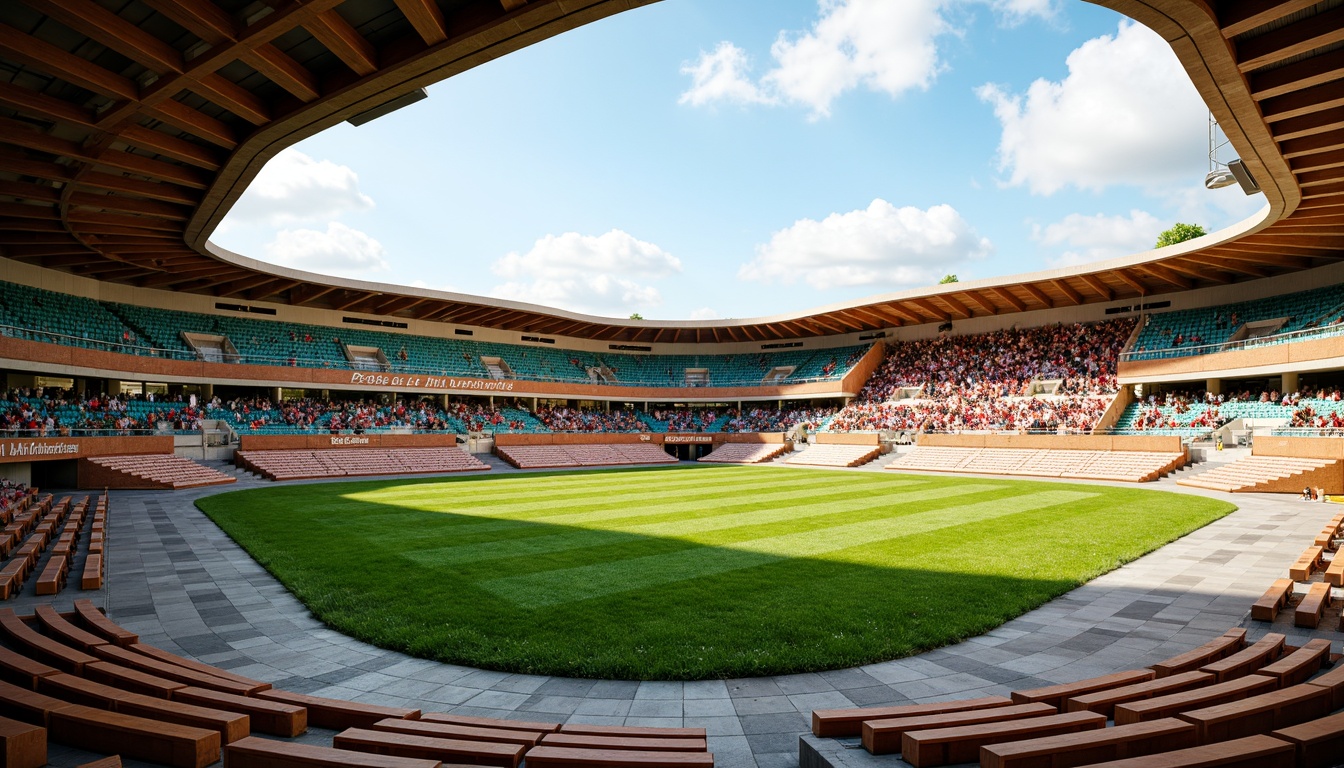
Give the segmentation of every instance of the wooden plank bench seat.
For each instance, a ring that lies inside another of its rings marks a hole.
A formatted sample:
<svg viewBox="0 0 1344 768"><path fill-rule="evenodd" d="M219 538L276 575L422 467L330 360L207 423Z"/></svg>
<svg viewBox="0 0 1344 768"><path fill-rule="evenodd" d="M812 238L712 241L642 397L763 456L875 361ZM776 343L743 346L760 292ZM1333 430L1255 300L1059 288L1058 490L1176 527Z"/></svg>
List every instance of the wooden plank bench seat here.
<svg viewBox="0 0 1344 768"><path fill-rule="evenodd" d="M527 751L527 768L713 768L714 762L713 754L706 752L647 752L623 750L603 750L540 746Z"/></svg>
<svg viewBox="0 0 1344 768"><path fill-rule="evenodd" d="M1244 676L1277 659L1281 653L1286 639L1281 633L1268 633L1258 641L1242 650L1204 666L1199 670L1215 675L1218 682L1224 682Z"/></svg>
<svg viewBox="0 0 1344 768"><path fill-rule="evenodd" d="M565 733L546 734L540 743L544 746L549 746L584 749L684 752L704 752L708 751L706 738L673 738L605 736Z"/></svg>
<svg viewBox="0 0 1344 768"><path fill-rule="evenodd" d="M390 707L300 694L274 689L269 689L255 693L257 698L301 706L308 710L308 725L336 730L348 728L366 728L379 721L387 718L416 719L420 717L420 710L416 709Z"/></svg>
<svg viewBox="0 0 1344 768"><path fill-rule="evenodd" d="M1344 663L1338 663L1331 670L1308 680L1305 684L1325 688L1332 692L1332 710L1344 709Z"/></svg>
<svg viewBox="0 0 1344 768"><path fill-rule="evenodd" d="M1344 760L1344 711L1336 714L1274 731L1269 735L1291 743L1295 746L1297 768L1329 768Z"/></svg>
<svg viewBox="0 0 1344 768"><path fill-rule="evenodd" d="M1105 715L1109 718L1113 716L1115 705L1182 692L1214 683L1216 679L1213 675L1205 672L1194 671L1117 688L1085 694L1068 699L1066 703L1066 711L1091 711Z"/></svg>
<svg viewBox="0 0 1344 768"><path fill-rule="evenodd" d="M103 582L102 556L101 551L94 552L91 545L90 551L86 556L84 567L81 573L80 584L80 590L96 590L102 588Z"/></svg>
<svg viewBox="0 0 1344 768"><path fill-rule="evenodd" d="M867 720L885 719L954 712L1012 705L1013 701L1009 697L992 696L983 698L922 704L840 709L814 710L812 714L812 733L819 737L844 737L860 735L862 723Z"/></svg>
<svg viewBox="0 0 1344 768"><path fill-rule="evenodd" d="M902 738L902 759L917 768L978 761L981 747L986 745L1025 740L1105 728L1105 716L1089 712L1075 712L1026 719L917 731L907 731Z"/></svg>
<svg viewBox="0 0 1344 768"><path fill-rule="evenodd" d="M53 555L43 569L36 582L35 588L38 595L56 595L63 588L68 570L68 559L63 555Z"/></svg>
<svg viewBox="0 0 1344 768"><path fill-rule="evenodd" d="M0 763L7 768L40 768L47 764L47 737L46 728L0 716Z"/></svg>
<svg viewBox="0 0 1344 768"><path fill-rule="evenodd" d="M1289 569L1289 575L1294 581L1305 582L1319 569L1324 551L1322 547L1313 545L1307 549Z"/></svg>
<svg viewBox="0 0 1344 768"><path fill-rule="evenodd" d="M30 658L7 648L0 646L0 679L18 686L35 690L37 678L54 674L58 674L60 670Z"/></svg>
<svg viewBox="0 0 1344 768"><path fill-rule="evenodd" d="M1254 671L1255 674L1277 678L1280 689L1303 683L1322 668L1329 658L1330 648L1330 641L1320 638L1310 640L1297 650L1283 657L1271 664Z"/></svg>
<svg viewBox="0 0 1344 768"><path fill-rule="evenodd" d="M58 709L74 706L66 702L28 688L24 688L0 681L0 715L21 721L46 727L49 725L49 714Z"/></svg>
<svg viewBox="0 0 1344 768"><path fill-rule="evenodd" d="M1325 569L1324 576L1324 581L1334 587L1344 587L1344 556L1336 556Z"/></svg>
<svg viewBox="0 0 1344 768"><path fill-rule="evenodd" d="M85 666L82 676L91 680L127 690L165 699L170 698L171 692L187 687L185 683L160 677L109 662L97 661Z"/></svg>
<svg viewBox="0 0 1344 768"><path fill-rule="evenodd" d="M246 677L222 668L180 656L148 644L136 642L129 646L130 650L166 663L196 671L213 677L235 682L245 686L249 689L249 695L272 688L271 684Z"/></svg>
<svg viewBox="0 0 1344 768"><path fill-rule="evenodd" d="M229 768L440 768L441 762L437 760L415 759L347 751L328 747L280 741L252 736L224 746L225 765Z"/></svg>
<svg viewBox="0 0 1344 768"><path fill-rule="evenodd" d="M115 755L103 758L76 766L76 768L122 768L122 763L119 755Z"/></svg>
<svg viewBox="0 0 1344 768"><path fill-rule="evenodd" d="M184 687L172 690L170 696L173 701L245 714L249 716L251 729L257 732L290 738L297 736L307 731L307 709L301 706L194 687Z"/></svg>
<svg viewBox="0 0 1344 768"><path fill-rule="evenodd" d="M108 618L89 599L79 599L74 602L74 608L78 619L89 631L101 636L111 643L124 647L128 647L137 642L139 638L136 634L124 629Z"/></svg>
<svg viewBox="0 0 1344 768"><path fill-rule="evenodd" d="M1021 691L1013 691L1010 696L1015 704L1046 703L1060 711L1064 710L1064 702L1074 696L1086 694L1108 689L1122 687L1151 680L1157 676L1151 668L1124 671L1074 682Z"/></svg>
<svg viewBox="0 0 1344 768"><path fill-rule="evenodd" d="M1201 667L1238 651L1244 646L1246 633L1245 628L1235 628L1227 631L1222 636L1191 650L1150 666L1160 678L1185 672L1197 670Z"/></svg>
<svg viewBox="0 0 1344 768"><path fill-rule="evenodd" d="M1294 580L1285 578L1276 580L1263 596L1252 605L1251 612L1251 619L1262 621L1274 621L1280 609L1287 605L1293 592Z"/></svg>
<svg viewBox="0 0 1344 768"><path fill-rule="evenodd" d="M491 718L445 713L429 712L420 714L419 720L424 722L510 730L545 732L554 732L560 729L560 724L556 723L532 722L499 718Z"/></svg>
<svg viewBox="0 0 1344 768"><path fill-rule="evenodd" d="M0 632L22 649L25 654L35 659L49 664L65 672L79 674L85 665L96 662L96 658L39 633L28 625L10 608L0 608Z"/></svg>
<svg viewBox="0 0 1344 768"><path fill-rule="evenodd" d="M1240 700L1247 697L1269 692L1277 689L1277 680L1263 676L1251 675L1227 682L1204 686L1178 693L1115 705L1113 717L1116 725L1155 720L1175 716L1183 712Z"/></svg>
<svg viewBox="0 0 1344 768"><path fill-rule="evenodd" d="M1224 741L1263 733L1330 715L1331 692L1323 687L1299 685L1254 696L1237 701L1180 713L1176 716L1199 727L1200 743Z"/></svg>
<svg viewBox="0 0 1344 768"><path fill-rule="evenodd" d="M1266 735L1257 735L1252 737L1151 755L1093 764L1087 768L1294 768L1294 748L1292 744Z"/></svg>
<svg viewBox="0 0 1344 768"><path fill-rule="evenodd" d="M443 738L515 744L531 747L539 744L547 732L535 731L509 730L496 728L488 728L413 720L390 718L376 722L370 727L375 730Z"/></svg>
<svg viewBox="0 0 1344 768"><path fill-rule="evenodd" d="M127 648L109 644L95 647L92 652L102 659L129 668L165 679L177 681L186 685L208 688L241 695L249 695L257 692L255 686L216 676L166 662L142 654Z"/></svg>
<svg viewBox="0 0 1344 768"><path fill-rule="evenodd" d="M893 754L901 751L903 734L908 731L926 730L1022 719L1057 714L1058 710L1052 705L1040 702L966 711L864 721L861 730L861 742L865 750L874 755Z"/></svg>
<svg viewBox="0 0 1344 768"><path fill-rule="evenodd" d="M98 753L111 754L181 768L204 768L220 759L220 735L217 731L171 723L77 705L51 712L48 734L50 740Z"/></svg>
<svg viewBox="0 0 1344 768"><path fill-rule="evenodd" d="M600 725L581 723L567 723L559 727L559 733L620 737L643 738L667 738L678 739L682 738L703 739L707 737L707 729L696 727L657 727Z"/></svg>
<svg viewBox="0 0 1344 768"><path fill-rule="evenodd" d="M250 735L250 723L247 715L167 700L132 692L62 673L39 680L38 692L72 703L162 721L218 731L224 744Z"/></svg>
<svg viewBox="0 0 1344 768"><path fill-rule="evenodd" d="M397 756L439 760L443 762L493 766L500 768L518 768L527 749L524 745L448 739L350 727L333 737L332 744L338 749Z"/></svg>
<svg viewBox="0 0 1344 768"><path fill-rule="evenodd" d="M88 632L76 626L58 613L51 605L44 604L35 607L35 616L38 622L48 634L66 644L88 653L98 646L109 644L106 639Z"/></svg>
<svg viewBox="0 0 1344 768"><path fill-rule="evenodd" d="M1173 717L1154 721L1027 740L986 745L980 748L980 768L1034 768L1041 765L1074 765L1143 756L1197 746L1197 727Z"/></svg>
<svg viewBox="0 0 1344 768"><path fill-rule="evenodd" d="M17 594L27 576L29 565L26 560L10 560L0 567L0 599L9 599Z"/></svg>
<svg viewBox="0 0 1344 768"><path fill-rule="evenodd" d="M1294 612L1294 626L1313 629L1317 627L1325 611L1331 605L1331 586L1325 582L1313 583L1308 592L1297 605Z"/></svg>

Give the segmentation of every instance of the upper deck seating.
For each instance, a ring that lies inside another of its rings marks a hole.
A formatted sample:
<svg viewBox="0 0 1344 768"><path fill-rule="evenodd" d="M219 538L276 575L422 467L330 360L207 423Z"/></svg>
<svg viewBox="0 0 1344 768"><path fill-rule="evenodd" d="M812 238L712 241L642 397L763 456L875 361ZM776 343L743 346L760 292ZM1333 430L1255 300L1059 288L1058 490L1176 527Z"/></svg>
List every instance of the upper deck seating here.
<svg viewBox="0 0 1344 768"><path fill-rule="evenodd" d="M1344 285L1331 285L1317 289L1267 298L1205 308L1151 314L1135 342L1133 354L1136 360L1209 353L1228 341L1267 334L1274 336L1295 332L1299 335L1325 334L1344 330L1337 322L1344 316ZM1275 343L1271 337L1263 343Z"/></svg>

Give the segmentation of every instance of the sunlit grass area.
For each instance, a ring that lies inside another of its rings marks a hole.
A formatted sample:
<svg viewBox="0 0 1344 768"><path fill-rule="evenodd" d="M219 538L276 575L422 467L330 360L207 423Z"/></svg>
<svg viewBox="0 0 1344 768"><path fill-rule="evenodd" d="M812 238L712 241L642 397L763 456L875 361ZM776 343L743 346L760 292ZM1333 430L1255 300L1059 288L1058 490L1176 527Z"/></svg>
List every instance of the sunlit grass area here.
<svg viewBox="0 0 1344 768"><path fill-rule="evenodd" d="M365 641L432 659L517 672L625 679L697 679L822 670L895 658L983 633L1045 601L1234 510L1228 502L1143 489L1026 481L751 467L632 470L280 486L208 496L198 505L330 626Z"/></svg>

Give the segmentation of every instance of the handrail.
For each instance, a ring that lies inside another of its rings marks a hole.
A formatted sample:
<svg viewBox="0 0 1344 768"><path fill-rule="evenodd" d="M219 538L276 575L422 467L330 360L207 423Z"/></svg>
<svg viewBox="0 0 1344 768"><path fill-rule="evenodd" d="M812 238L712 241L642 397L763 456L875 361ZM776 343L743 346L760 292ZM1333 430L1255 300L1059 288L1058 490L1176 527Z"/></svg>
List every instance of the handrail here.
<svg viewBox="0 0 1344 768"><path fill-rule="evenodd" d="M1124 362L1143 360L1179 358L1268 346L1311 338L1330 338L1335 336L1344 335L1344 323L1336 323L1328 326L1294 331L1241 340L1191 346L1173 347L1156 350L1134 350L1120 353L1119 361Z"/></svg>

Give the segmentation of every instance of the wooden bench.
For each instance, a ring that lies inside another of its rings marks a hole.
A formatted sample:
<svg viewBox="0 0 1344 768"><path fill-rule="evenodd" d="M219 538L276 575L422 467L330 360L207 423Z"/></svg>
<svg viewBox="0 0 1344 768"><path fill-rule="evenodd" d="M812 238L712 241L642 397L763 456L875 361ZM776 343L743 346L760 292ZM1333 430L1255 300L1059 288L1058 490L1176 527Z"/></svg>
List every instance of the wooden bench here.
<svg viewBox="0 0 1344 768"><path fill-rule="evenodd" d="M1313 629L1317 627L1326 609L1331 603L1330 585L1324 581L1312 584L1307 594L1297 605L1294 612L1294 626Z"/></svg>
<svg viewBox="0 0 1344 768"><path fill-rule="evenodd" d="M1224 741L1262 733L1330 715L1331 692L1327 688L1305 685L1299 685L1254 696L1237 701L1180 713L1176 716L1199 727L1200 743Z"/></svg>
<svg viewBox="0 0 1344 768"><path fill-rule="evenodd" d="M61 615L49 604L35 606L35 618L48 634L68 645L72 646L88 653L98 646L107 645L108 641L101 637L88 632L76 626Z"/></svg>
<svg viewBox="0 0 1344 768"><path fill-rule="evenodd" d="M1251 606L1251 619L1262 621L1273 621L1280 610L1288 604L1290 598L1293 593L1294 581L1286 578L1276 580L1272 586Z"/></svg>
<svg viewBox="0 0 1344 768"><path fill-rule="evenodd" d="M1148 721L1175 716L1182 712L1240 700L1247 697L1269 692L1277 689L1277 680L1263 676L1251 675L1227 682L1204 686L1178 693L1116 705L1113 716L1116 725Z"/></svg>
<svg viewBox="0 0 1344 768"><path fill-rule="evenodd" d="M225 744L250 735L250 722L247 715L157 698L132 692L66 674L43 677L39 682L39 692L73 703L101 709L107 709L126 714L217 731Z"/></svg>
<svg viewBox="0 0 1344 768"><path fill-rule="evenodd" d="M75 768L122 768L122 763L119 756L115 755L79 765Z"/></svg>
<svg viewBox="0 0 1344 768"><path fill-rule="evenodd" d="M338 749L396 756L438 760L443 762L493 766L500 768L518 768L527 749L524 745L448 739L350 727L333 737L332 744Z"/></svg>
<svg viewBox="0 0 1344 768"><path fill-rule="evenodd" d="M902 737L905 732L935 729L1047 716L1058 713L1057 707L1043 702L1030 703L957 712L863 721L861 731L861 743L868 752L875 755L899 753L902 748Z"/></svg>
<svg viewBox="0 0 1344 768"><path fill-rule="evenodd" d="M580 723L560 725L559 733L638 738L684 738L703 739L707 737L707 729L696 727L656 727L600 725Z"/></svg>
<svg viewBox="0 0 1344 768"><path fill-rule="evenodd" d="M1277 678L1280 689L1306 682L1312 675L1319 671L1324 664L1328 662L1330 651L1330 641L1319 638L1310 640L1297 650L1285 656L1274 663L1257 670L1253 673Z"/></svg>
<svg viewBox="0 0 1344 768"><path fill-rule="evenodd" d="M816 710L812 711L812 733L819 737L844 737L860 735L862 723L867 720L885 719L964 711L1011 705L1013 701L1009 697L993 696L983 698L922 704L859 708Z"/></svg>
<svg viewBox="0 0 1344 768"><path fill-rule="evenodd" d="M575 749L560 747L539 746L527 752L527 768L714 768L713 754L706 752L649 752L618 750Z"/></svg>
<svg viewBox="0 0 1344 768"><path fill-rule="evenodd" d="M390 718L415 719L421 715L420 710L416 709L390 707L312 696L273 689L256 692L255 697L305 707L308 711L308 725L336 730L347 728L366 728L381 720Z"/></svg>
<svg viewBox="0 0 1344 768"><path fill-rule="evenodd" d="M1088 768L1294 768L1294 748L1292 744L1266 735L1257 735L1252 737L1151 755L1095 764Z"/></svg>
<svg viewBox="0 0 1344 768"><path fill-rule="evenodd" d="M980 749L980 768L1033 768L1040 765L1074 765L1143 756L1197 746L1197 727L1173 717L1154 721L1028 740L986 745Z"/></svg>
<svg viewBox="0 0 1344 768"><path fill-rule="evenodd" d="M1273 731L1270 736L1292 743L1295 747L1297 768L1329 768L1339 763L1344 755L1344 711L1330 716Z"/></svg>
<svg viewBox="0 0 1344 768"><path fill-rule="evenodd" d="M0 763L7 768L40 768L47 764L47 736L45 728L7 718L0 717Z"/></svg>
<svg viewBox="0 0 1344 768"><path fill-rule="evenodd" d="M252 679L235 673L225 669L180 656L159 648L147 644L136 642L129 646L130 650L166 663L196 671L213 677L236 682L249 688L249 694L270 689L272 684Z"/></svg>
<svg viewBox="0 0 1344 768"><path fill-rule="evenodd" d="M499 729L402 719L391 718L378 721L370 727L376 730L442 738L515 744L531 747L539 744L547 732Z"/></svg>
<svg viewBox="0 0 1344 768"><path fill-rule="evenodd" d="M171 700L199 706L215 708L249 715L252 730L263 733L290 738L298 736L307 730L307 709L300 706L195 687L184 687L171 691Z"/></svg>
<svg viewBox="0 0 1344 768"><path fill-rule="evenodd" d="M981 746L1039 738L1104 728L1106 723L1105 716L1089 712L1075 712L1026 719L917 731L907 731L902 738L902 759L917 768L978 761Z"/></svg>
<svg viewBox="0 0 1344 768"><path fill-rule="evenodd" d="M1244 676L1277 659L1281 653L1286 639L1284 635L1277 633L1268 633L1258 641L1240 651L1202 667L1200 671L1215 675L1218 682L1224 682Z"/></svg>
<svg viewBox="0 0 1344 768"><path fill-rule="evenodd" d="M1038 703L1046 703L1058 710L1064 710L1064 702L1072 697L1109 689L1127 686L1152 680L1157 676L1151 668L1125 671L1069 683L1021 691L1013 691L1010 696L1015 704Z"/></svg>
<svg viewBox="0 0 1344 768"><path fill-rule="evenodd" d="M16 595L20 589L28 571L28 562L24 560L9 560L0 570L0 599L8 599Z"/></svg>
<svg viewBox="0 0 1344 768"><path fill-rule="evenodd" d="M1305 682L1305 684L1326 688L1332 692L1332 710L1344 709L1344 662L1336 665L1329 671Z"/></svg>
<svg viewBox="0 0 1344 768"><path fill-rule="evenodd" d="M1289 569L1289 575L1294 581L1305 582L1319 569L1324 551L1322 547L1313 545L1307 549Z"/></svg>
<svg viewBox="0 0 1344 768"><path fill-rule="evenodd" d="M1196 671L1127 686L1081 695L1068 699L1066 703L1066 711L1091 711L1105 715L1109 718L1113 716L1115 706L1119 704L1147 699L1186 691L1217 682L1212 674Z"/></svg>
<svg viewBox="0 0 1344 768"><path fill-rule="evenodd" d="M92 652L104 660L158 677L197 687L202 687L240 695L250 695L257 692L257 686L247 684L159 660L126 648L108 644L94 648Z"/></svg>
<svg viewBox="0 0 1344 768"><path fill-rule="evenodd" d="M185 683L156 676L109 662L96 661L85 666L82 676L91 680L127 690L165 699L169 698L172 692L187 687Z"/></svg>
<svg viewBox="0 0 1344 768"><path fill-rule="evenodd" d="M540 743L544 746L549 746L584 749L684 752L707 752L707 740L703 738L673 738L605 736L564 733L545 734Z"/></svg>
<svg viewBox="0 0 1344 768"><path fill-rule="evenodd" d="M102 588L103 581L102 558L101 553L91 551L86 556L84 567L81 573L80 584L80 590L96 590Z"/></svg>
<svg viewBox="0 0 1344 768"><path fill-rule="evenodd" d="M1227 631L1222 636L1191 650L1150 666L1160 678L1195 670L1201 667L1238 651L1244 646L1246 633L1245 628L1235 628Z"/></svg>
<svg viewBox="0 0 1344 768"><path fill-rule="evenodd" d="M74 706L69 703L27 688L23 688L0 681L0 715L21 721L48 727L50 713L58 709Z"/></svg>
<svg viewBox="0 0 1344 768"><path fill-rule="evenodd" d="M531 722L498 718L489 718L445 713L429 712L420 714L419 720L425 722L509 730L549 732L559 731L561 727L558 723Z"/></svg>
<svg viewBox="0 0 1344 768"><path fill-rule="evenodd" d="M37 659L66 672L79 674L85 665L98 661L94 657L40 634L25 623L9 608L2 608L0 612L0 631L17 645L24 649L25 654Z"/></svg>
<svg viewBox="0 0 1344 768"><path fill-rule="evenodd" d="M217 731L171 723L79 705L71 705L49 712L48 736L50 740L98 753L110 754L182 768L204 768L220 759L220 735Z"/></svg>
<svg viewBox="0 0 1344 768"><path fill-rule="evenodd" d="M321 746L272 740L259 737L248 737L224 746L224 764L230 768L440 768L441 762L436 760L414 759L347 751Z"/></svg>
<svg viewBox="0 0 1344 768"><path fill-rule="evenodd" d="M74 601L74 608L79 621L92 632L103 637L112 643L124 647L128 647L137 642L139 638L136 634L124 629L109 619L89 599L82 599Z"/></svg>
<svg viewBox="0 0 1344 768"><path fill-rule="evenodd" d="M1336 556L1327 567L1324 573L1324 581L1334 587L1344 587L1344 556Z"/></svg>
<svg viewBox="0 0 1344 768"><path fill-rule="evenodd" d="M63 587L68 569L66 556L61 555L54 555L49 560L36 581L36 595L57 595Z"/></svg>
<svg viewBox="0 0 1344 768"><path fill-rule="evenodd" d="M37 678L60 673L60 671L55 668L32 659L27 656L0 646L0 679L27 689L35 690Z"/></svg>

